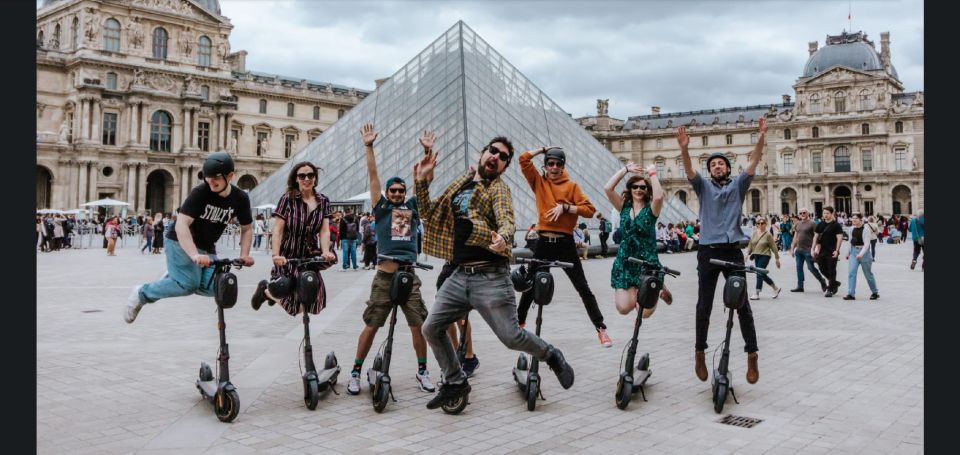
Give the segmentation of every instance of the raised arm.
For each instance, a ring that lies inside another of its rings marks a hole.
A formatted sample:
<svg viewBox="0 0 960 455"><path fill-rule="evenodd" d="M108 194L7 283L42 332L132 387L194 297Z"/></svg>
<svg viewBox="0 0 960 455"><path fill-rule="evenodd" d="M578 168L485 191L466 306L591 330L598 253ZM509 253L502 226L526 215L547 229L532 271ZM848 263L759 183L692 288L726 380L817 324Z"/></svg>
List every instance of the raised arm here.
<svg viewBox="0 0 960 455"><path fill-rule="evenodd" d="M429 185L433 179L433 172L436 165L437 154L433 152L433 147L435 139L435 134L425 129L419 140L424 149L424 157L414 165L415 190L417 199L418 209L424 218L431 218L435 208L429 194Z"/></svg>
<svg viewBox="0 0 960 455"><path fill-rule="evenodd" d="M658 178L655 165L650 165L646 170L648 176L652 186L651 191L652 198L651 203L651 210L654 216L659 217L660 211L662 207L664 198L664 192Z"/></svg>
<svg viewBox="0 0 960 455"><path fill-rule="evenodd" d="M691 161L688 150L689 142L689 137L686 133L684 126L680 126L677 131L677 138L680 148L686 176L688 180L694 179L696 172L693 167Z"/></svg>
<svg viewBox="0 0 960 455"><path fill-rule="evenodd" d="M622 195L616 191L616 187L626 174L631 172L636 173L642 171L639 165L629 162L622 168L617 171L608 181L603 188L608 199L618 212L622 209L624 201Z"/></svg>
<svg viewBox="0 0 960 455"><path fill-rule="evenodd" d="M759 132L756 145L750 157L750 161L745 171L748 175L753 176L755 175L756 169L761 159L765 141L765 135L767 128L765 118L761 117L759 120Z"/></svg>
<svg viewBox="0 0 960 455"><path fill-rule="evenodd" d="M362 140L365 146L366 160L369 178L370 196L372 207L376 207L381 197L381 184L378 173L376 163L373 146L374 142L378 136L372 124L364 124L361 130Z"/></svg>

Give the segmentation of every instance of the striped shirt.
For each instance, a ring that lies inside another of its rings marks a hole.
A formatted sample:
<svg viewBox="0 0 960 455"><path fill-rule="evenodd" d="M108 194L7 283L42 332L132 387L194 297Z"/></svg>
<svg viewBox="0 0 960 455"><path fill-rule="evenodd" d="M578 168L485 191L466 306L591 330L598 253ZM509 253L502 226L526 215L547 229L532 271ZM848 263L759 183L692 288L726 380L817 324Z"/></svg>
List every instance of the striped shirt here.
<svg viewBox="0 0 960 455"><path fill-rule="evenodd" d="M317 206L313 211L309 211L308 205L302 200L302 195L299 191L285 192L278 202L273 216L284 220L284 230L281 242L279 255L288 258L296 258L307 257L313 251L319 250L319 236L324 221L330 219L331 215L329 200L324 194L314 193ZM290 296L279 300L280 305L291 315L297 315L301 311L299 299L294 296ZM299 277L298 271L290 265L280 266L274 266L270 278L275 279L281 276ZM325 287L321 276L320 283L320 290L314 303L309 309L311 314L318 314L325 306Z"/></svg>
<svg viewBox="0 0 960 455"><path fill-rule="evenodd" d="M468 212L473 225L472 231L465 244L481 247L507 259L512 258L511 241L515 232L515 222L510 189L500 177L492 180L483 179L479 181L470 200ZM424 228L423 253L450 261L453 260L453 251L455 216L453 208L453 198L462 187L474 178L475 171L470 170L458 178L436 199L430 199L428 180L417 180L415 186L418 205ZM508 246L503 251L497 252L490 250L493 232L499 232Z"/></svg>

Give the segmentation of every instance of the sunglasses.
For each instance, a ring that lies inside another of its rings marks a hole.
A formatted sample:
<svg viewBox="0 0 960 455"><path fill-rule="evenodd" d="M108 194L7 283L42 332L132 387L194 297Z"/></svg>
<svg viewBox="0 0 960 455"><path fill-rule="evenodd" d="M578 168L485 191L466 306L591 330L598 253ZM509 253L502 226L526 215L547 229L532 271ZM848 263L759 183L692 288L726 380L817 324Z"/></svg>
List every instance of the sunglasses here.
<svg viewBox="0 0 960 455"><path fill-rule="evenodd" d="M317 174L313 172L309 173L300 173L296 174L298 180L304 180L311 179L311 180L316 178Z"/></svg>
<svg viewBox="0 0 960 455"><path fill-rule="evenodd" d="M499 161L507 162L511 159L512 155L510 153L501 151L496 151L497 149L488 146L487 151L493 155L497 156L501 160Z"/></svg>
<svg viewBox="0 0 960 455"><path fill-rule="evenodd" d="M404 194L406 191L406 189L404 188L388 188L388 192L391 194Z"/></svg>
<svg viewBox="0 0 960 455"><path fill-rule="evenodd" d="M545 167L549 168L552 167L564 167L564 163L563 163L559 161L550 161L546 163L545 162Z"/></svg>
<svg viewBox="0 0 960 455"><path fill-rule="evenodd" d="M645 190L649 187L646 185L634 184L636 185L631 185L631 187L630 187L632 190L641 189Z"/></svg>

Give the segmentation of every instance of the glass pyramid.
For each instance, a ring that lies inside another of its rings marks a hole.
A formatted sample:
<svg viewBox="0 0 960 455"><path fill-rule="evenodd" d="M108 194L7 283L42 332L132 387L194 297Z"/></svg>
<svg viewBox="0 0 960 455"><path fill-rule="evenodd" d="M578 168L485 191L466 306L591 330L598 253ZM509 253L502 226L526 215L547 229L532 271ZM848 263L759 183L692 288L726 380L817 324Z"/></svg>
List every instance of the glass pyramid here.
<svg viewBox="0 0 960 455"><path fill-rule="evenodd" d="M398 174L412 186L413 164L423 156L418 139L424 128L437 134L434 149L440 154L430 194L437 196L455 179L478 161L480 151L492 137L504 135L513 143L516 154L546 145L562 145L567 155L567 170L601 213L610 213L612 209L603 192L603 184L623 165L555 103L465 24L459 21L317 138L250 192L252 205L276 203L285 189L286 178L293 164L307 159L324 170L319 177L318 190L334 201L342 201L369 190L364 148L359 130L364 123L373 123L379 136L374 146L381 181ZM504 176L512 191L518 236L537 220L534 195L521 173L515 156ZM542 156L533 160L539 168L542 164Z"/></svg>

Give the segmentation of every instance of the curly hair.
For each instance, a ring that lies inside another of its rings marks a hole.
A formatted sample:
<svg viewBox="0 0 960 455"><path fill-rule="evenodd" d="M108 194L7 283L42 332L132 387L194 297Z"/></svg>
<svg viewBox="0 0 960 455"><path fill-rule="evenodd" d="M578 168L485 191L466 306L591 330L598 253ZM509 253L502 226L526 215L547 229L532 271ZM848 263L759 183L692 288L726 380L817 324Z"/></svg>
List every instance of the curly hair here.
<svg viewBox="0 0 960 455"><path fill-rule="evenodd" d="M621 194L625 201L628 200L632 201L633 199L630 187L636 182L642 180L647 186L643 200L646 205L650 204L652 197L652 185L648 178L641 175L633 175L627 180L625 189L623 190Z"/></svg>

